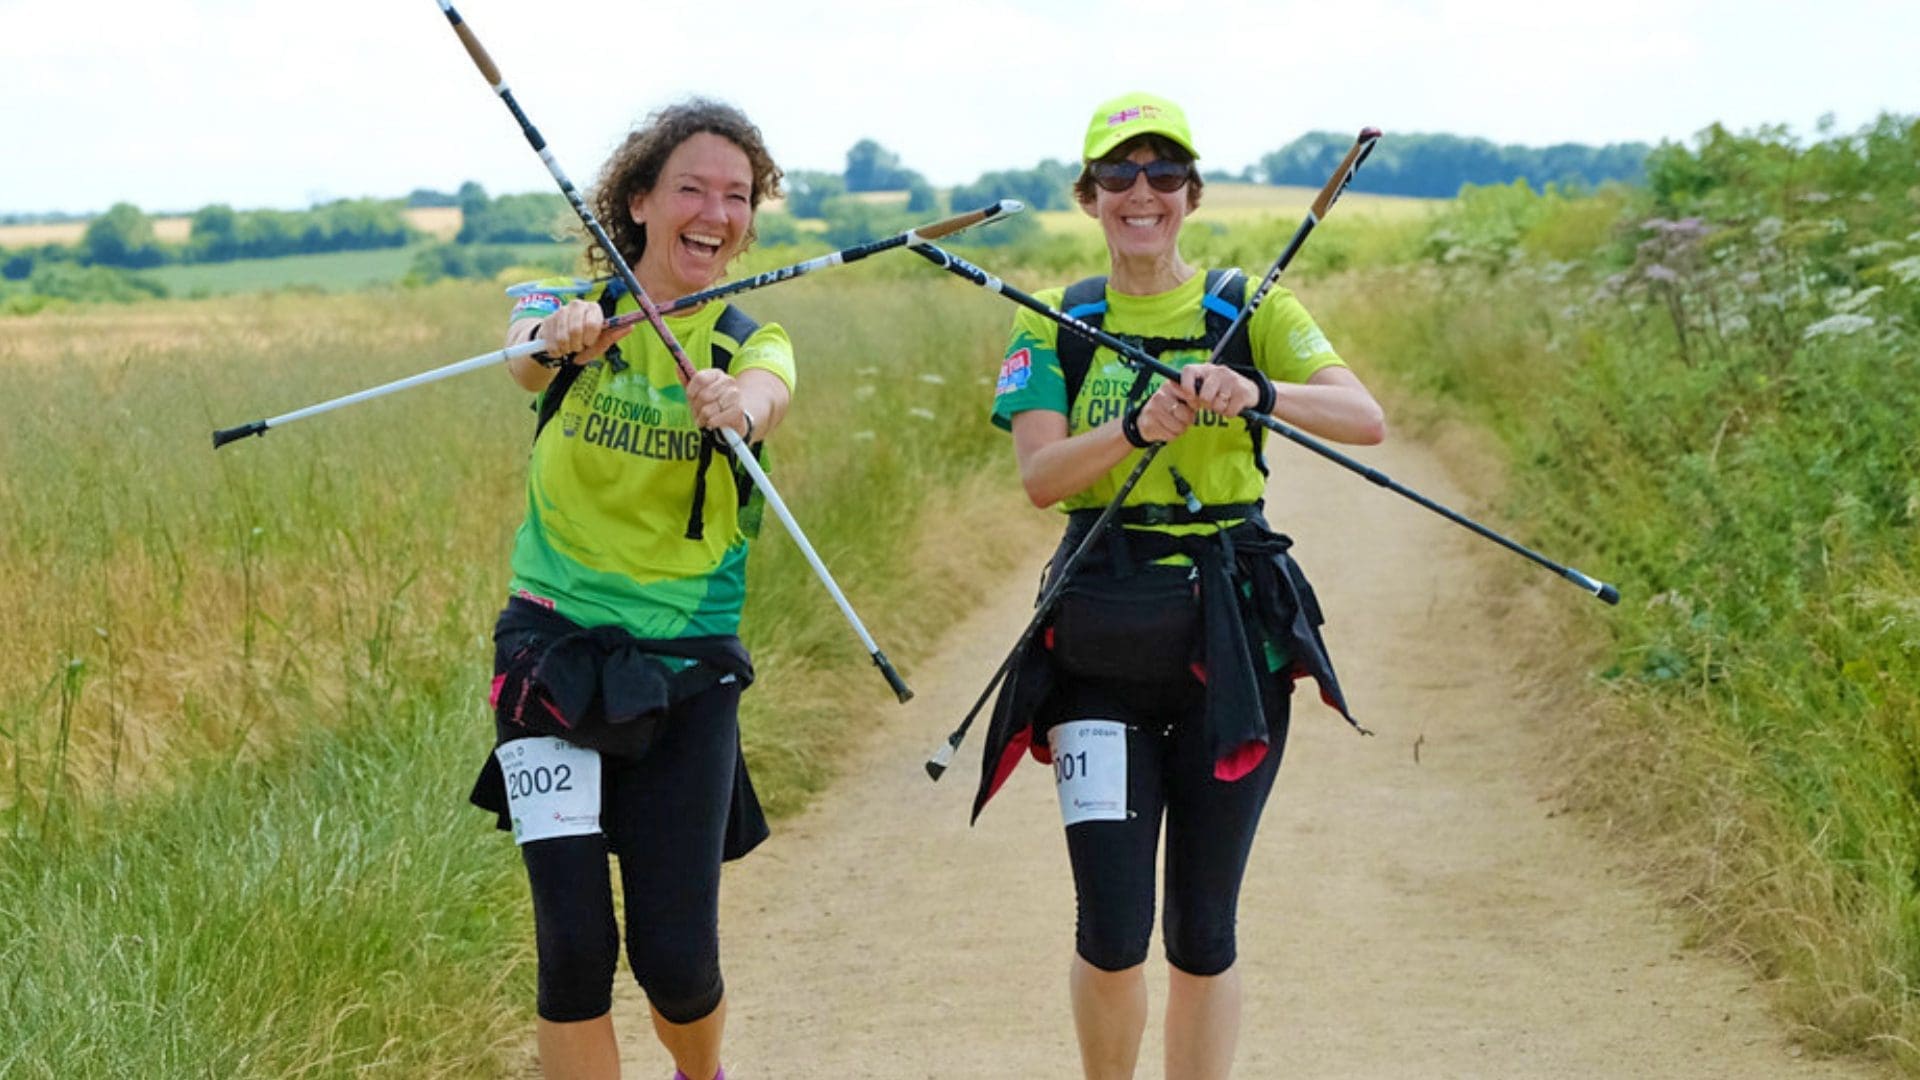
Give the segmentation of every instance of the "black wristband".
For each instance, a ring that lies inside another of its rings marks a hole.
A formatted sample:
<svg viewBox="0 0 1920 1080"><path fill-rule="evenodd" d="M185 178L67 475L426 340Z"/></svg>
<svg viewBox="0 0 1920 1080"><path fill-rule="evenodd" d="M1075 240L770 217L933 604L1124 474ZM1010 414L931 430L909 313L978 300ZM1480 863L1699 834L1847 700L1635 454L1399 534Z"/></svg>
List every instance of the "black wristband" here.
<svg viewBox="0 0 1920 1080"><path fill-rule="evenodd" d="M531 354L531 359L542 367L556 369L565 365L571 356L554 356L543 351Z"/></svg>
<svg viewBox="0 0 1920 1080"><path fill-rule="evenodd" d="M1259 396L1254 406L1254 411L1270 415L1277 399L1277 391L1272 381L1263 372L1256 371L1252 372Z"/></svg>
<svg viewBox="0 0 1920 1080"><path fill-rule="evenodd" d="M1128 407L1122 414L1121 423L1123 434L1129 444L1140 449L1149 449L1153 444L1146 440L1138 428L1138 421L1144 403L1137 403Z"/></svg>

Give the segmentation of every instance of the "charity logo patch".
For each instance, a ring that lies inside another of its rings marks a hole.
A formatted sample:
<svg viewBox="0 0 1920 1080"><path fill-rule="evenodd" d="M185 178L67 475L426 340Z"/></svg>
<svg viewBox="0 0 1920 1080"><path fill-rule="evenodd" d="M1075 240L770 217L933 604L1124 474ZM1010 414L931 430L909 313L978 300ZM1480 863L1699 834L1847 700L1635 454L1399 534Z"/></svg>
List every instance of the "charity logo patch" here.
<svg viewBox="0 0 1920 1080"><path fill-rule="evenodd" d="M522 296L513 307L511 317L516 319L526 312L537 311L545 315L558 310L562 305L559 297L551 293L537 292Z"/></svg>
<svg viewBox="0 0 1920 1080"><path fill-rule="evenodd" d="M1031 373L1031 354L1029 348L1023 347L1008 355L1003 363L996 385L996 396L1002 395L1024 389L1028 384Z"/></svg>

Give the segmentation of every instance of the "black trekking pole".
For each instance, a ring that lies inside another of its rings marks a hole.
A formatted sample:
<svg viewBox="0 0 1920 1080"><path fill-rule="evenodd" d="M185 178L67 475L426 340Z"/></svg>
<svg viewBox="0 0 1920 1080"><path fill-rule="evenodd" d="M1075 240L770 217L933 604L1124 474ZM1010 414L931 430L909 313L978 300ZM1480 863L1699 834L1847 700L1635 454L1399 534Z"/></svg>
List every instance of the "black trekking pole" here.
<svg viewBox="0 0 1920 1080"><path fill-rule="evenodd" d="M970 727L991 695L1011 670L1015 659L1024 653L1047 618L1081 559L1106 529L1128 495L1165 444L1156 442L1150 446L1077 546L1049 579L1047 590L1036 605L1035 612L1013 647L958 727L925 763L931 779L939 781ZM1378 128L1363 128L1354 144L1315 200L1296 232L1217 342L1207 362L1217 364L1313 230L1345 190L1382 135ZM927 250L915 247L923 256Z"/></svg>
<svg viewBox="0 0 1920 1080"><path fill-rule="evenodd" d="M628 288L645 317L671 355L683 383L694 375L694 368L657 307L545 143L520 106L485 49L448 0L436 1L483 77L505 105L594 240L600 245L617 275ZM901 703L911 700L912 693L871 637L740 435L728 427L717 431L737 463L745 469L842 612Z"/></svg>
<svg viewBox="0 0 1920 1080"><path fill-rule="evenodd" d="M1024 211L1024 205L1014 200L1000 200L996 204L834 252L679 298L657 308L663 316L690 309L710 301L797 278L818 269L853 262L882 251L949 236L972 226ZM262 436L271 429L418 386L440 381L470 371L498 366L516 358L546 351L547 343L539 338L479 355L273 417L213 432L214 449L249 436ZM630 313L607 320L608 329L644 320L644 313ZM507 291L511 297L533 290L516 287Z"/></svg>

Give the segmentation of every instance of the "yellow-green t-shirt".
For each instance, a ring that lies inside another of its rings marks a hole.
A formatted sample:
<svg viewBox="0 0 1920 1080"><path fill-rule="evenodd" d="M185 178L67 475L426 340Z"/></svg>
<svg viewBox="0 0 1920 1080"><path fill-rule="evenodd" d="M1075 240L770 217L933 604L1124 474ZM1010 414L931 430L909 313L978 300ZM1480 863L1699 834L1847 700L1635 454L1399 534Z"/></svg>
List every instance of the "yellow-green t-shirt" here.
<svg viewBox="0 0 1920 1080"><path fill-rule="evenodd" d="M1078 395L1070 403L1057 351L1058 334L1074 332L1024 308L1017 315L997 385L992 420L1006 430L1017 413L1041 408L1066 415L1070 437L1122 416L1136 375L1111 349L1096 347ZM1125 505L1182 503L1167 467L1179 470L1204 505L1254 502L1262 496L1265 480L1254 460L1246 423L1203 409L1189 429L1165 447L1129 495ZM1274 382L1302 383L1321 368L1345 365L1291 291L1276 286L1251 316L1247 330L1256 367ZM1117 336L1199 339L1205 335L1204 298L1206 274L1197 272L1184 283L1164 293L1136 297L1107 289L1102 329ZM1059 502L1063 511L1106 506L1135 466L1140 451L1133 452L1089 488ZM1207 349L1169 350L1158 359L1176 369L1207 360ZM1065 289L1052 289L1035 294L1041 301L1058 308ZM1153 375L1147 393L1165 380Z"/></svg>
<svg viewBox="0 0 1920 1080"><path fill-rule="evenodd" d="M671 356L650 325L642 324L619 343L626 370L615 373L604 360L582 368L557 412L537 438L530 456L527 511L512 554L512 592L543 602L582 626L618 625L640 638L660 639L737 633L745 588L745 564L749 538L742 525L737 489L724 453L716 453L707 474L703 539L686 538L702 442ZM765 324L736 346L727 371L767 370L793 386L795 369L790 340L778 324ZM711 367L716 323L725 305L712 302L696 312L664 320L696 370ZM522 298L513 318L542 317L561 306L565 279L553 281L554 291ZM630 295L621 297L617 313L637 309Z"/></svg>

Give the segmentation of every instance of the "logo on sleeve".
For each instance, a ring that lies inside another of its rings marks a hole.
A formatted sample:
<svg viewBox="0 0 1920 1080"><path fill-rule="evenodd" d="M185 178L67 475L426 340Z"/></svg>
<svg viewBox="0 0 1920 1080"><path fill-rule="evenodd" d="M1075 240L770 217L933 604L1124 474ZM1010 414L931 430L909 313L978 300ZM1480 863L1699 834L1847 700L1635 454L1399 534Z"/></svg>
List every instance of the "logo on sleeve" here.
<svg viewBox="0 0 1920 1080"><path fill-rule="evenodd" d="M996 397L1024 389L1028 384L1031 373L1031 356L1029 348L1023 347L1008 355L1003 363L996 385Z"/></svg>
<svg viewBox="0 0 1920 1080"><path fill-rule="evenodd" d="M1289 335L1289 343L1297 358L1304 361L1324 353L1333 352L1331 344L1317 326L1310 328L1296 328Z"/></svg>
<svg viewBox="0 0 1920 1080"><path fill-rule="evenodd" d="M516 319L526 314L539 313L540 317L558 310L562 305L560 298L552 293L536 292L524 295L517 301L512 310L511 318Z"/></svg>

